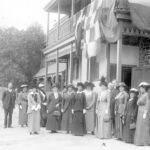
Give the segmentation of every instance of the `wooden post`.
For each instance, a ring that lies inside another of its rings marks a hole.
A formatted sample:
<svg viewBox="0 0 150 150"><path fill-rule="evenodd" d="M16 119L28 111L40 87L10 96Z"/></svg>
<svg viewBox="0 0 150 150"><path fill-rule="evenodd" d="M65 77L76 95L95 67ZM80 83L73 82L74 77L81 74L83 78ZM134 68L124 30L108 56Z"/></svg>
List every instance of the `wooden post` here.
<svg viewBox="0 0 150 150"><path fill-rule="evenodd" d="M73 64L72 65L73 61L73 55L72 57L73 48L73 43L71 43L70 52L70 60L69 73L69 83L72 83L72 70L73 72L72 68Z"/></svg>
<svg viewBox="0 0 150 150"><path fill-rule="evenodd" d="M57 30L57 38L59 41L59 35L60 23L60 0L58 0L58 17Z"/></svg>
<svg viewBox="0 0 150 150"><path fill-rule="evenodd" d="M56 83L60 82L59 81L59 49L57 49L56 52ZM58 0L58 17L57 30L57 40L59 40L59 34L60 20L60 0Z"/></svg>
<svg viewBox="0 0 150 150"><path fill-rule="evenodd" d="M56 57L56 83L60 82L59 81L59 50L57 48Z"/></svg>
<svg viewBox="0 0 150 150"><path fill-rule="evenodd" d="M91 58L89 58L88 61L88 81L91 82Z"/></svg>
<svg viewBox="0 0 150 150"><path fill-rule="evenodd" d="M121 35L117 42L117 66L116 79L118 82L121 82L122 72L122 57L121 59L122 55L122 37Z"/></svg>
<svg viewBox="0 0 150 150"><path fill-rule="evenodd" d="M48 47L49 37L49 28L50 18L49 20L50 13L48 11L47 18L47 30L46 43L46 47Z"/></svg>
<svg viewBox="0 0 150 150"><path fill-rule="evenodd" d="M107 65L107 72L106 76L107 78L107 82L110 82L110 43L106 43L106 59L107 63L106 61Z"/></svg>
<svg viewBox="0 0 150 150"><path fill-rule="evenodd" d="M45 91L47 91L47 84L48 72L48 62L45 58Z"/></svg>

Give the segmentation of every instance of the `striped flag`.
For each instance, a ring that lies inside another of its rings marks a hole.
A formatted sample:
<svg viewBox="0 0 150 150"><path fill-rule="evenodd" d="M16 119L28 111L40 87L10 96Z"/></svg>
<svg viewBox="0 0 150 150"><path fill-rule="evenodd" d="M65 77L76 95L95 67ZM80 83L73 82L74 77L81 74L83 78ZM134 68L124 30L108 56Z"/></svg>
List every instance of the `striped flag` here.
<svg viewBox="0 0 150 150"><path fill-rule="evenodd" d="M128 0L129 2L131 16L133 24L140 29L145 30L150 30L150 0Z"/></svg>
<svg viewBox="0 0 150 150"><path fill-rule="evenodd" d="M91 6L90 4L87 8L87 12L84 22L84 50L85 50L87 55L89 58L91 57L98 56L96 55L100 52L101 40L101 36L99 20L95 20L96 16L98 10L101 5L102 0L94 0L93 2L92 0Z"/></svg>

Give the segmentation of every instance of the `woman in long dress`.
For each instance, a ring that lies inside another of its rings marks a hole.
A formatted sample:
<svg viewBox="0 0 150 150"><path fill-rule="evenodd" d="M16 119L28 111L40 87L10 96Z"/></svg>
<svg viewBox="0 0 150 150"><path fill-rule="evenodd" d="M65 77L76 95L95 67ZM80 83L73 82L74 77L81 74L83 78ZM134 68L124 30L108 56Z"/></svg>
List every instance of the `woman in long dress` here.
<svg viewBox="0 0 150 150"><path fill-rule="evenodd" d="M137 104L138 94L138 90L133 88L131 89L130 90L130 98L127 103L125 110L124 119L124 123L123 136L123 140L127 143L132 143L134 142L135 128L137 116L138 107Z"/></svg>
<svg viewBox="0 0 150 150"><path fill-rule="evenodd" d="M120 91L118 95L115 97L116 101L115 106L115 115L116 113L115 122L116 138L120 140L122 140L123 136L123 131L124 117L125 109L129 96L127 92L126 91L126 87L125 83L120 83L119 86L119 91Z"/></svg>
<svg viewBox="0 0 150 150"><path fill-rule="evenodd" d="M150 144L149 142L150 138L150 134L149 136L150 131L149 120L150 119L149 115L150 111L149 109L150 101L149 96L147 90L148 90L148 86L149 84L145 82L141 82L143 83L140 83L139 88L140 86L140 95L137 102L138 108L138 113L137 117L136 130L135 135L134 144L140 146L145 146Z"/></svg>
<svg viewBox="0 0 150 150"><path fill-rule="evenodd" d="M53 90L52 92L49 96L47 102L47 107L48 115L47 120L46 129L51 131L51 133L56 133L59 129L60 131L61 111L61 100L62 102L61 94L59 94L58 89L58 85L56 84L54 84L52 88L53 88Z"/></svg>
<svg viewBox="0 0 150 150"><path fill-rule="evenodd" d="M107 139L111 138L111 126L110 109L110 92L109 92L107 87L107 83L106 81L101 79L100 85L101 89L101 91L100 91L96 106L96 112L97 116L96 121L96 137L102 139Z"/></svg>
<svg viewBox="0 0 150 150"><path fill-rule="evenodd" d="M93 92L93 89L94 85L92 83L88 82L85 83L85 89L86 87L85 91L86 101L86 113L85 117L86 123L86 131L92 134L94 134L96 121L96 116L95 112L96 108L96 94L97 93Z"/></svg>
<svg viewBox="0 0 150 150"><path fill-rule="evenodd" d="M24 125L27 126L28 117L27 113L28 105L28 98L27 100L28 92L28 88L27 90L28 85L25 84L21 86L22 90L18 97L18 101L19 111L19 126L20 124L22 128Z"/></svg>
<svg viewBox="0 0 150 150"><path fill-rule="evenodd" d="M86 134L85 118L86 108L86 100L85 95L83 91L84 87L83 83L80 83L80 81L77 85L78 90L76 94L75 92L75 98L72 104L72 109L73 119L72 124L71 133L76 136L84 136L82 135Z"/></svg>
<svg viewBox="0 0 150 150"><path fill-rule="evenodd" d="M68 134L71 130L72 118L71 106L72 108L72 103L74 100L74 98L73 85L71 84L67 86L68 90L67 92L63 94L62 103L61 110L62 114L61 129L62 131L66 131Z"/></svg>
<svg viewBox="0 0 150 150"><path fill-rule="evenodd" d="M34 87L30 93L28 95L28 126L30 134L38 134L40 130L40 115L41 103L40 96L35 87Z"/></svg>

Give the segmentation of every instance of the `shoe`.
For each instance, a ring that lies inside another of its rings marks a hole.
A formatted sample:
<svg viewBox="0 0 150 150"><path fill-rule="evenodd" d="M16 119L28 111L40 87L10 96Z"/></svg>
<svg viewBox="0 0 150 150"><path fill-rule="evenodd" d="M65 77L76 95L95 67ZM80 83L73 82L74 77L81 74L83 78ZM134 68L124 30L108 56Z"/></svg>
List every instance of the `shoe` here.
<svg viewBox="0 0 150 150"><path fill-rule="evenodd" d="M8 128L6 127L8 126L4 126L4 129Z"/></svg>
<svg viewBox="0 0 150 150"><path fill-rule="evenodd" d="M58 133L55 131L51 131L51 133Z"/></svg>
<svg viewBox="0 0 150 150"><path fill-rule="evenodd" d="M33 135L33 132L30 132L30 135Z"/></svg>
<svg viewBox="0 0 150 150"><path fill-rule="evenodd" d="M39 133L38 132L34 132L34 134L38 135Z"/></svg>

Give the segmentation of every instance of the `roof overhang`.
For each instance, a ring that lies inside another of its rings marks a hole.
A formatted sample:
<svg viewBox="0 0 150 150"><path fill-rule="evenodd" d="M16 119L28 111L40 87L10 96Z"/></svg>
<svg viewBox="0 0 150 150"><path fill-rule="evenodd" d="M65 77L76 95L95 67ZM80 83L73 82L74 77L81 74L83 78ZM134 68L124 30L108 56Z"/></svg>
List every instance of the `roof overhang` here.
<svg viewBox="0 0 150 150"><path fill-rule="evenodd" d="M60 2L60 13L65 14L69 14L71 11L70 7L71 9L71 0L55 0L51 0L44 8L45 11L47 12L51 12L56 13L58 10L58 1Z"/></svg>

